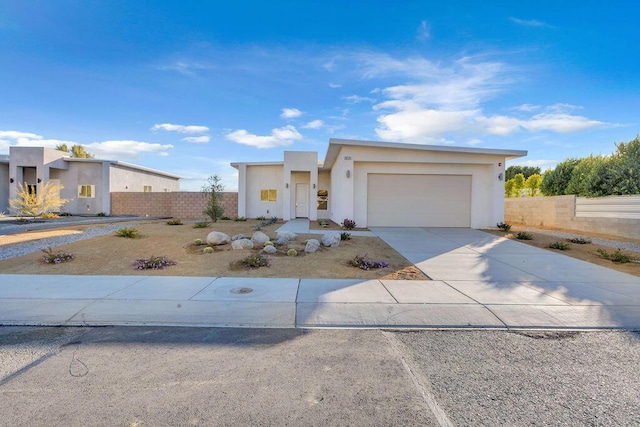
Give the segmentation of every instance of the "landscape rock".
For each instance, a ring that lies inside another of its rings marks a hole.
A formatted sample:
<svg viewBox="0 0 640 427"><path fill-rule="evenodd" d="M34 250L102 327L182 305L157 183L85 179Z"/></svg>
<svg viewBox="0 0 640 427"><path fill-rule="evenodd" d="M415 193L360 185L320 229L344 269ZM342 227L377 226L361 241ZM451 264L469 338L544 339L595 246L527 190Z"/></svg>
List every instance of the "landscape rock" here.
<svg viewBox="0 0 640 427"><path fill-rule="evenodd" d="M278 237L275 243L275 244L279 246L286 245L289 243L289 239L283 236L279 236L281 237Z"/></svg>
<svg viewBox="0 0 640 427"><path fill-rule="evenodd" d="M297 239L297 234L294 233L289 231L284 230L282 231L278 231L276 232L277 236L278 239L282 237L286 238L289 241L293 241Z"/></svg>
<svg viewBox="0 0 640 427"><path fill-rule="evenodd" d="M215 246L218 245L223 245L229 243L231 240L230 236L225 233L221 232L213 231L208 234L206 240L209 245Z"/></svg>
<svg viewBox="0 0 640 427"><path fill-rule="evenodd" d="M268 245L263 248L263 252L270 254L274 254L277 252L277 248L275 246L271 245Z"/></svg>
<svg viewBox="0 0 640 427"><path fill-rule="evenodd" d="M237 250L247 249L251 249L255 246L251 240L245 238L241 238L239 239L231 241L231 245L232 249Z"/></svg>
<svg viewBox="0 0 640 427"><path fill-rule="evenodd" d="M255 231L251 238L254 244L258 244L262 245L266 242L270 240L268 236L264 233L260 231Z"/></svg>
<svg viewBox="0 0 640 427"><path fill-rule="evenodd" d="M317 251L320 246L320 242L316 239L309 239L306 244L305 248L305 252L308 253L313 253Z"/></svg>
<svg viewBox="0 0 640 427"><path fill-rule="evenodd" d="M237 234L233 236L232 235L231 240L234 241L242 239L246 239L246 236L243 234Z"/></svg>
<svg viewBox="0 0 640 427"><path fill-rule="evenodd" d="M334 233L328 233L323 235L322 238L322 244L323 246L335 248L339 246L341 241L341 237L340 233L336 232L332 232Z"/></svg>

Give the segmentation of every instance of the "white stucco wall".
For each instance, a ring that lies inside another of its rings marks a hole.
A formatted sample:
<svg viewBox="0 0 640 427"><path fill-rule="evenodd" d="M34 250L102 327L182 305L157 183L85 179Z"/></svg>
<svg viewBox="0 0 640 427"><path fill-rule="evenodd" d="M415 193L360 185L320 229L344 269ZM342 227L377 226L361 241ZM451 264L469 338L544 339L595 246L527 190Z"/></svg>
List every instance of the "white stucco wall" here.
<svg viewBox="0 0 640 427"><path fill-rule="evenodd" d="M244 198L245 198L245 211L242 215L239 208L239 216L244 216L248 218L254 218L260 216L265 216L269 217L274 216L283 217L283 202L288 195L283 190L283 165L246 165L246 182ZM277 196L275 202L261 201L261 190L267 190L270 189L277 189Z"/></svg>
<svg viewBox="0 0 640 427"><path fill-rule="evenodd" d="M110 192L144 192L144 186L152 186L152 192L172 192L179 191L179 179L173 178L158 174L142 170L129 168L116 164L111 164L109 170Z"/></svg>
<svg viewBox="0 0 640 427"><path fill-rule="evenodd" d="M284 157L283 184L285 195L283 207L282 218L286 220L296 217L296 184L308 184L308 197L306 201L308 206L308 218L311 220L317 220L317 210L315 201L318 182L318 152L284 151Z"/></svg>

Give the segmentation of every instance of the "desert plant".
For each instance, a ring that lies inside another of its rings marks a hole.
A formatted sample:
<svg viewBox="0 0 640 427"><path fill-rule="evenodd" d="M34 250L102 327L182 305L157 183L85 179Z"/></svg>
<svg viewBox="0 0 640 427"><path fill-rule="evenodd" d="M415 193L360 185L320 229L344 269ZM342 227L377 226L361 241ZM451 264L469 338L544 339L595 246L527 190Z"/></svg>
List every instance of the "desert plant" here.
<svg viewBox="0 0 640 427"><path fill-rule="evenodd" d="M516 238L520 240L532 240L533 238L532 234L523 231L517 233Z"/></svg>
<svg viewBox="0 0 640 427"><path fill-rule="evenodd" d="M208 227L210 224L209 222L204 221L200 222L197 222L191 227L195 229L204 228Z"/></svg>
<svg viewBox="0 0 640 427"><path fill-rule="evenodd" d="M194 245L198 246L203 245L203 240L198 238L194 240Z"/></svg>
<svg viewBox="0 0 640 427"><path fill-rule="evenodd" d="M213 253L214 251L213 247L209 246L208 246L203 249L203 253Z"/></svg>
<svg viewBox="0 0 640 427"><path fill-rule="evenodd" d="M318 220L319 227L325 228L329 227L329 221L322 219Z"/></svg>
<svg viewBox="0 0 640 427"><path fill-rule="evenodd" d="M183 225L182 221L179 219L171 219L167 221L167 225Z"/></svg>
<svg viewBox="0 0 640 427"><path fill-rule="evenodd" d="M121 228L116 231L115 230L115 235L119 237L130 238L136 238L140 236L139 232L136 228L132 227L128 227L124 228Z"/></svg>
<svg viewBox="0 0 640 427"><path fill-rule="evenodd" d="M287 253L288 256L296 257L298 254L297 250L293 248L292 248L288 250Z"/></svg>
<svg viewBox="0 0 640 427"><path fill-rule="evenodd" d="M224 188L224 186L221 182L221 178L217 175L213 175L208 178L207 183L202 188L202 193L206 200L206 205L203 213L210 217L214 223L224 215L224 209L221 204Z"/></svg>
<svg viewBox="0 0 640 427"><path fill-rule="evenodd" d="M223 220L231 220L231 218L227 216L222 216L218 219Z"/></svg>
<svg viewBox="0 0 640 427"><path fill-rule="evenodd" d="M60 218L58 217L60 216L55 213L51 212L47 212L40 215L40 218L47 219L51 219Z"/></svg>
<svg viewBox="0 0 640 427"><path fill-rule="evenodd" d="M264 244L265 248L267 246L273 246L274 244L273 242L269 241L265 242Z"/></svg>
<svg viewBox="0 0 640 427"><path fill-rule="evenodd" d="M348 230L351 230L356 227L356 222L353 220L346 218L345 218L341 224L342 227Z"/></svg>
<svg viewBox="0 0 640 427"><path fill-rule="evenodd" d="M265 216L259 216L255 218L256 220L263 221L267 219L267 217Z"/></svg>
<svg viewBox="0 0 640 427"><path fill-rule="evenodd" d="M496 225L498 229L504 232L509 232L511 228L511 225L503 222L499 222L501 223L497 223Z"/></svg>
<svg viewBox="0 0 640 427"><path fill-rule="evenodd" d="M346 240L350 240L351 238L351 234L347 232L340 232L341 240L345 241Z"/></svg>
<svg viewBox="0 0 640 427"><path fill-rule="evenodd" d="M74 258L73 254L68 253L64 252L60 252L54 253L50 247L41 251L44 252L43 260L45 263L58 264L67 261L71 260Z"/></svg>
<svg viewBox="0 0 640 427"><path fill-rule="evenodd" d="M548 247L552 249L563 250L568 250L570 249L570 245L566 243L560 242L554 242L548 245Z"/></svg>
<svg viewBox="0 0 640 427"><path fill-rule="evenodd" d="M109 216L104 212L98 212L96 216L100 217L104 217Z"/></svg>
<svg viewBox="0 0 640 427"><path fill-rule="evenodd" d="M236 217L235 216L234 221L242 222L246 221L246 218L244 217Z"/></svg>
<svg viewBox="0 0 640 427"><path fill-rule="evenodd" d="M359 268L365 270L369 270L373 268L384 268L389 267L389 262L380 260L377 261L367 258L367 255L362 256L356 255L353 260L349 261L351 265Z"/></svg>
<svg viewBox="0 0 640 427"><path fill-rule="evenodd" d="M591 239L579 236L577 237L566 239L570 242L576 244L588 244L592 243L592 240Z"/></svg>
<svg viewBox="0 0 640 427"><path fill-rule="evenodd" d="M597 253L601 258L609 260L616 263L627 263L633 261L633 257L629 255L624 253L620 248L613 252L609 252L603 249L597 249Z"/></svg>
<svg viewBox="0 0 640 427"><path fill-rule="evenodd" d="M138 270L153 269L163 269L169 266L178 264L175 261L171 260L164 256L152 256L145 259L136 259L132 264L134 268Z"/></svg>
<svg viewBox="0 0 640 427"><path fill-rule="evenodd" d="M64 199L60 197L60 192L64 187L61 185L50 181L37 186L24 183L18 184L18 187L15 198L9 200L9 206L17 211L19 216L27 216L35 218L40 215L44 214L60 207L71 199Z"/></svg>
<svg viewBox="0 0 640 427"><path fill-rule="evenodd" d="M260 254L256 253L248 256L241 261L243 265L247 266L251 269L263 267L264 266L269 267L270 265L269 258Z"/></svg>

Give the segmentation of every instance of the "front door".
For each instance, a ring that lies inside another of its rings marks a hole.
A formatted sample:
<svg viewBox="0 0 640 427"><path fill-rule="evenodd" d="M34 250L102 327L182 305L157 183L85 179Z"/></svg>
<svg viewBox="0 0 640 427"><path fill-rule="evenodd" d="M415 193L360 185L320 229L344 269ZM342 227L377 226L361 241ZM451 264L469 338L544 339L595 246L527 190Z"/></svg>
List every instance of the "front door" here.
<svg viewBox="0 0 640 427"><path fill-rule="evenodd" d="M296 184L295 216L298 218L309 218L309 184Z"/></svg>

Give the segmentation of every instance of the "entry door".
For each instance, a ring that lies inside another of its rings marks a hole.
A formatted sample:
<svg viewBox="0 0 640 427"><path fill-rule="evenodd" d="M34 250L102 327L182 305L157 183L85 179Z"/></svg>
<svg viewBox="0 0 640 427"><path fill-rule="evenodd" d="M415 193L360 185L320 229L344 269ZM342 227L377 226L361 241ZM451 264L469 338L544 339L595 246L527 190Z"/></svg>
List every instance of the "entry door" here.
<svg viewBox="0 0 640 427"><path fill-rule="evenodd" d="M296 191L295 212L295 216L301 218L309 218L309 184L296 184Z"/></svg>

